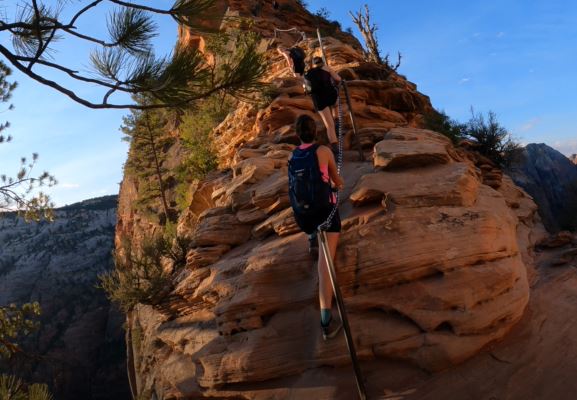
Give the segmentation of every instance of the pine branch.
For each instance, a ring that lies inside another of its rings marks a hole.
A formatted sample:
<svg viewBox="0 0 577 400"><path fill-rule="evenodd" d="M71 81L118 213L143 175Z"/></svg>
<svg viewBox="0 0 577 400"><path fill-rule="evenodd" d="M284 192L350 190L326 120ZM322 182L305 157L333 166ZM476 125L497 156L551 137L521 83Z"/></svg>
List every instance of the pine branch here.
<svg viewBox="0 0 577 400"><path fill-rule="evenodd" d="M188 26L201 25L203 30L210 29L205 22L215 18L222 18L223 11L219 9L214 0L177 0L170 9L161 9L130 1L109 0L121 8L108 17L110 40L104 40L79 31L76 22L104 1L95 0L79 9L66 24L59 20L60 10L51 10L44 6L40 0L30 0L22 9L15 23L0 22L0 31L7 31L12 34L15 52L0 44L0 53L14 67L30 78L63 94L78 103L90 108L143 109L184 106L189 103L217 92L226 93L239 98L250 99L250 93L263 88L259 80L264 72L263 58L256 54L256 46L252 46L247 52L226 65L227 69L219 68L208 64L202 55L189 49L177 49L173 57L155 58L152 52L151 39L156 35L157 27L149 17L150 13L166 15ZM90 56L97 76L87 76L63 63L45 58L55 41L61 39L60 32L97 45L99 49ZM33 67L39 65L52 69L80 82L98 85L104 89L101 102L91 100L80 95L68 86L48 78L44 73L36 71ZM132 94L147 93L158 101L148 104L116 103L111 100L116 93L127 93Z"/></svg>

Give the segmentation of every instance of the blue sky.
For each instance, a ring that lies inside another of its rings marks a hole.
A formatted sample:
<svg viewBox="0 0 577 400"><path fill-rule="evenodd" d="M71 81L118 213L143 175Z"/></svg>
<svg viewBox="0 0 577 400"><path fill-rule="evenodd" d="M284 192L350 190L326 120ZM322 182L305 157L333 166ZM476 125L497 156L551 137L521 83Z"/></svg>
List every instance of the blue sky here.
<svg viewBox="0 0 577 400"><path fill-rule="evenodd" d="M358 34L348 15L348 10L358 10L365 2L369 5L374 22L379 26L378 37L382 53L390 53L393 60L399 50L403 56L399 72L418 85L418 90L429 96L434 107L461 121L468 119L471 105L479 112L494 111L503 125L522 143L544 142L567 155L577 152L577 128L573 118L577 113L577 80L574 75L577 70L577 3L569 1L530 1L490 0L471 2L440 0L434 2L416 1L395 2L371 1L342 1L308 0L309 7L313 12L323 7L329 10L331 17ZM15 73L19 85L12 100L16 110L0 112L0 117L11 122L12 143L0 145L0 171L12 175L16 173L19 157L39 152L38 171L49 170L61 183L49 191L58 206L101 195L117 193L127 150L118 129L125 111L95 110L86 109L58 93ZM58 44L55 57L83 70L87 70L89 47L76 40L64 40ZM168 18L159 18L160 34L156 41L160 53L170 51L176 38L176 24ZM98 12L80 20L78 25L101 37L105 36L106 7L99 7ZM93 87L79 87L78 91L96 98L103 93ZM2 2L6 15L12 15L14 2ZM147 0L146 4L160 6L168 4L167 0ZM6 46L8 38L2 35L0 42ZM73 8L82 2L67 2Z"/></svg>

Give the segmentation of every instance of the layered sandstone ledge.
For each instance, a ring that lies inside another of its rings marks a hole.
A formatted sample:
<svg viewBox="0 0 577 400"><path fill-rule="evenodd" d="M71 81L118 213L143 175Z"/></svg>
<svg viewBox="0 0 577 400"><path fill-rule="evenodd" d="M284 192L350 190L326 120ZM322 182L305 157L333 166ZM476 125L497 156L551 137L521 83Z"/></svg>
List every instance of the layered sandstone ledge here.
<svg viewBox="0 0 577 400"><path fill-rule="evenodd" d="M349 78L354 110L359 127L359 137L354 139L348 121L344 173L346 183L341 210L344 227L337 258L338 277L348 308L355 342L361 360L393 359L407 361L432 371L441 370L473 356L487 344L503 337L521 317L529 300L529 278L532 260L531 250L541 228L533 201L507 178L481 167L477 159L437 133L421 129L424 114L432 109L428 98L401 76L364 63L358 50L334 38L326 39L329 61L341 75ZM192 240L186 271L179 275L176 288L161 306L138 306L129 321L139 391L152 390L161 398L284 398L281 379L299 376L302 371L349 364L344 339L323 343L318 325L316 267L308 255L306 238L297 229L288 204L286 161L297 140L292 125L296 116L305 113L316 118L311 101L304 94L298 81L290 77L282 59L269 47L270 73L267 79L278 88L279 95L265 108L241 104L215 131L223 168L192 188L192 203L178 221L178 233ZM156 229L130 210L135 182L126 176L122 186L117 237L137 240L145 232ZM358 140L368 159L362 163L351 145ZM310 54L316 46L314 39L303 43Z"/></svg>

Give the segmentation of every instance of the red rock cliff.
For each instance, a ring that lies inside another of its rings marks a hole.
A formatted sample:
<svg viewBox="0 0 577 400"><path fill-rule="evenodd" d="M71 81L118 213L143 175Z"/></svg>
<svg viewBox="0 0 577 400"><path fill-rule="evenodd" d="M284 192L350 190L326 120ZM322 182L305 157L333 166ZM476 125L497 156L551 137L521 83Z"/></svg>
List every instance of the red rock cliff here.
<svg viewBox="0 0 577 400"><path fill-rule="evenodd" d="M361 143L368 161L362 162L349 143L354 142L350 123L345 119L346 143L344 174L346 183L341 210L344 227L337 258L338 277L347 304L358 353L364 364L383 359L409 362L429 370L441 370L475 355L486 345L505 336L521 317L529 300L528 272L533 271L531 249L540 226L533 201L508 179L486 168L439 133L421 129L424 114L432 109L429 98L417 91L416 85L388 69L365 63L357 41L337 30L323 41L329 64L348 80ZM278 96L264 108L242 103L214 130L222 168L191 189L193 199L178 221L178 234L192 238L186 270L179 276L175 290L157 307L138 305L129 322L129 329L140 333L138 343L131 343L139 392L155 392L160 399L216 397L229 399L351 398L336 389L330 367L346 366L349 362L344 340L322 341L318 321L316 269L308 254L306 237L297 230L287 199L287 159L296 141L293 122L300 113L316 117L312 103L272 46L275 27L284 29L295 26L309 35L300 45L311 55L319 49L313 33L313 18L295 1L285 0L275 9L270 1L230 1L227 13L254 19L254 28L264 36L262 47L270 64L267 78L278 90ZM117 244L126 239L138 241L144 233L159 229L130 208L137 182L126 175L121 190ZM274 43L293 44L297 37L283 32ZM183 41L195 36L183 29Z"/></svg>

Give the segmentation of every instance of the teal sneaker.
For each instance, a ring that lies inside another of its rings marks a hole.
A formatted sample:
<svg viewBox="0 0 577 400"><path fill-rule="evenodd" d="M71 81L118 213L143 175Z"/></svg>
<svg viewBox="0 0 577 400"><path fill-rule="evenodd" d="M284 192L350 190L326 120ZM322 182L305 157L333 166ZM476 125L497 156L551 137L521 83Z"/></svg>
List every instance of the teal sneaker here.
<svg viewBox="0 0 577 400"><path fill-rule="evenodd" d="M328 325L327 326L321 325L322 334L325 341L333 338L337 336L341 330L342 328L342 323L334 318L331 318Z"/></svg>

